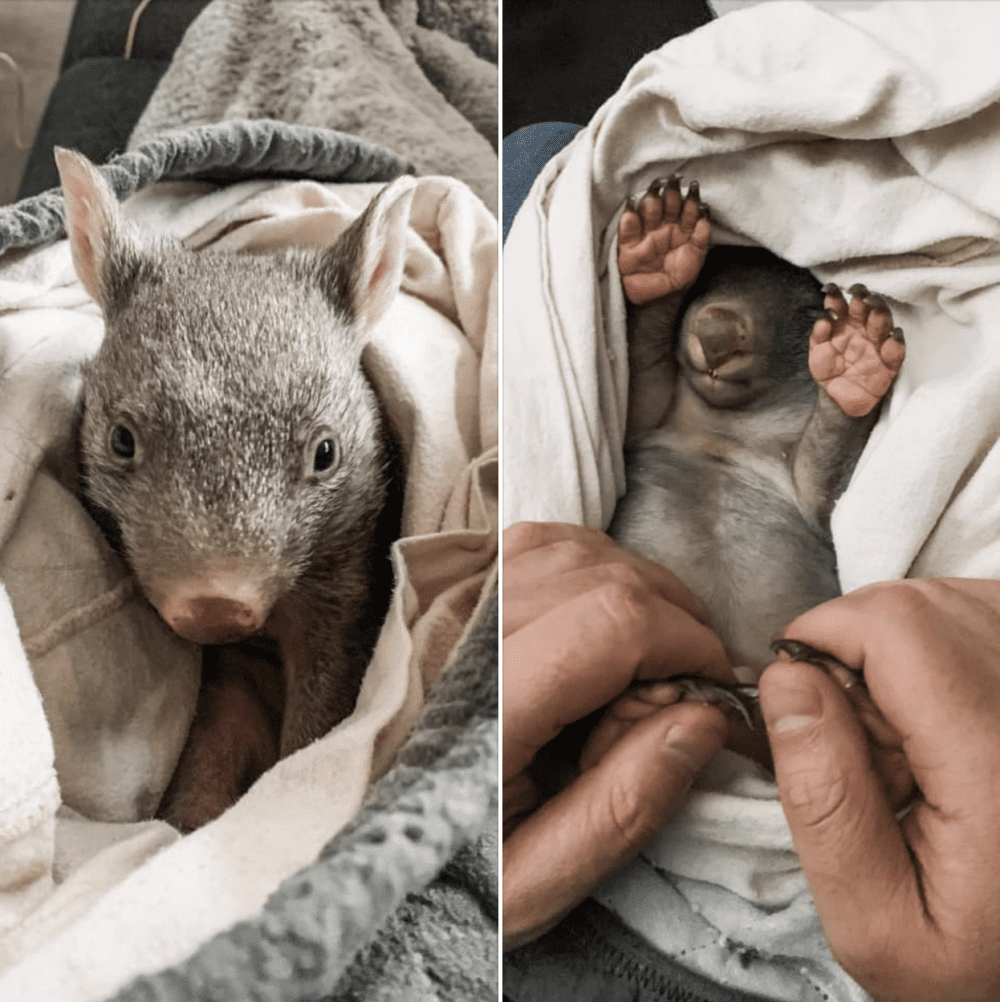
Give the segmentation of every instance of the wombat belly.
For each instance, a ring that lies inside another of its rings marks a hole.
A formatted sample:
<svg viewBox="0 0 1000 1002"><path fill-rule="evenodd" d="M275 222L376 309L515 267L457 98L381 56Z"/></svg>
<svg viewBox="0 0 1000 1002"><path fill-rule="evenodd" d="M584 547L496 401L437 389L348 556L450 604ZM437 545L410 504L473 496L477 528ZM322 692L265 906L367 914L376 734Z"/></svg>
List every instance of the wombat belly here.
<svg viewBox="0 0 1000 1002"><path fill-rule="evenodd" d="M806 522L794 502L790 474L785 492L779 483L747 465L715 456L646 444L626 454L627 490L616 510L609 532L620 544L667 567L709 606L712 626L724 642L734 664L751 666L757 673L774 660L769 644L794 617L840 593L832 544Z"/></svg>

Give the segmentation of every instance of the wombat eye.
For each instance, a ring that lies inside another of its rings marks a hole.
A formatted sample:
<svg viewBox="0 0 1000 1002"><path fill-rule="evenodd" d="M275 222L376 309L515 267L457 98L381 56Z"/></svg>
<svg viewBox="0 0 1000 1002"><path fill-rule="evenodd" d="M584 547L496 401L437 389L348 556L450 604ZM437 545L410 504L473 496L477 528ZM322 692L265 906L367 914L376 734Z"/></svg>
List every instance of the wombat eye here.
<svg viewBox="0 0 1000 1002"><path fill-rule="evenodd" d="M332 468L336 461L336 446L333 440L327 438L320 441L316 447L313 460L313 469L314 473L322 473Z"/></svg>
<svg viewBox="0 0 1000 1002"><path fill-rule="evenodd" d="M110 441L111 449L116 456L123 459L130 459L135 457L135 440L132 431L123 425L116 425L111 432Z"/></svg>

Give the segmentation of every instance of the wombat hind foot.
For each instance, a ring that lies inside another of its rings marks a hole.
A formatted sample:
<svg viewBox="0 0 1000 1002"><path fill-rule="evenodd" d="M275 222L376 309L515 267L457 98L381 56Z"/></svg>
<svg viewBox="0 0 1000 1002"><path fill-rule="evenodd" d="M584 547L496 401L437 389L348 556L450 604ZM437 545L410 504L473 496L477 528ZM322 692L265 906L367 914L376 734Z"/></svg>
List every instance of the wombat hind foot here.
<svg viewBox="0 0 1000 1002"><path fill-rule="evenodd" d="M815 323L810 342L809 364L812 375L844 413L852 417L863 417L874 409L888 392L906 356L902 329L893 326L892 314L886 301L859 284L851 287L851 299L849 305L838 285L831 283L825 287L824 314Z"/></svg>
<svg viewBox="0 0 1000 1002"><path fill-rule="evenodd" d="M626 296L634 305L641 305L688 288L698 277L709 246L710 226L707 207L701 202L698 181L692 181L686 196L682 196L679 177L654 180L636 208L631 198L619 224L617 262Z"/></svg>

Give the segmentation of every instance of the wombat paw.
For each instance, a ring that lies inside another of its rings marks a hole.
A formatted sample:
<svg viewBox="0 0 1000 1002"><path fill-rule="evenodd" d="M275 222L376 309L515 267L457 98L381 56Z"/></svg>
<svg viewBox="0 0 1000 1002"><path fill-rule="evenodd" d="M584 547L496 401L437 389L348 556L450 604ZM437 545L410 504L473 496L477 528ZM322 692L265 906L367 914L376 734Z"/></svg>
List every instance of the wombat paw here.
<svg viewBox="0 0 1000 1002"><path fill-rule="evenodd" d="M815 322L810 344L809 366L813 376L845 413L853 417L865 416L875 408L891 387L905 357L905 346L902 329L893 326L892 314L886 301L859 284L851 287L849 305L838 285L831 283L825 287L824 315Z"/></svg>
<svg viewBox="0 0 1000 1002"><path fill-rule="evenodd" d="M697 278L709 247L710 227L708 208L701 202L698 181L691 181L686 196L682 196L679 177L675 176L665 180L654 180L637 206L631 197L619 223L617 262L626 295L633 304L641 305L688 288Z"/></svg>

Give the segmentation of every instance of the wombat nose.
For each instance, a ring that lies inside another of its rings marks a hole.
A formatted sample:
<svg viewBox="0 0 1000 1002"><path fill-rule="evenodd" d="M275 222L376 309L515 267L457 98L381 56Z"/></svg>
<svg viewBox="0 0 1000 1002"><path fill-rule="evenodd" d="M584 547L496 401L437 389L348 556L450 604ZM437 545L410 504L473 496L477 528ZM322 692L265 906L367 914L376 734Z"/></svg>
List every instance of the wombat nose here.
<svg viewBox="0 0 1000 1002"><path fill-rule="evenodd" d="M719 307L705 307L697 318L694 332L697 337L709 369L713 370L738 353L743 347L743 326L739 316L731 310Z"/></svg>
<svg viewBox="0 0 1000 1002"><path fill-rule="evenodd" d="M264 625L264 617L261 610L247 603L223 597L211 596L196 596L176 606L161 610L161 614L174 631L184 638L200 644L220 644L234 642L259 630Z"/></svg>
<svg viewBox="0 0 1000 1002"><path fill-rule="evenodd" d="M715 369L737 353L740 346L740 339L738 333L732 327L698 332L698 338L707 363L710 369Z"/></svg>

